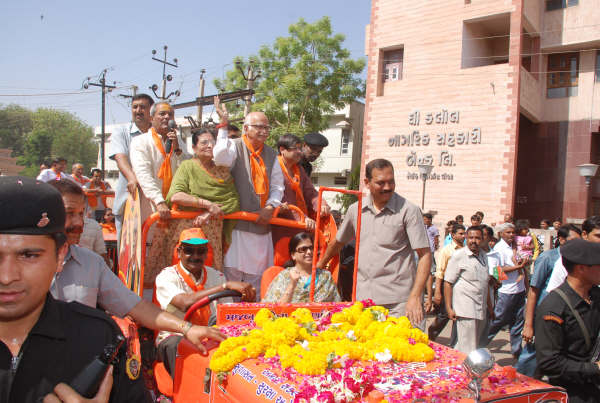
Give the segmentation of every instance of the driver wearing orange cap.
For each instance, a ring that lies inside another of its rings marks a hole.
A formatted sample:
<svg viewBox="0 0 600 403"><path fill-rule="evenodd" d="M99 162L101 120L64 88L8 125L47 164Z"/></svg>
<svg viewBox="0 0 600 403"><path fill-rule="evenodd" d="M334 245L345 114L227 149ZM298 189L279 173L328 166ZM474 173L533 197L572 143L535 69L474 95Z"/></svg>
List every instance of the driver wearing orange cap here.
<svg viewBox="0 0 600 403"><path fill-rule="evenodd" d="M177 249L178 264L164 268L156 278L156 298L162 309L172 313L181 318L185 317L185 312L195 303L203 298L224 290L232 290L240 292L244 301L255 302L256 292L251 284L233 281L227 281L222 273L205 264L209 254L209 241L203 238L203 234L199 228L192 228L182 231ZM175 366L175 359L178 345L182 338L182 334L161 331L157 337L158 359L164 363L167 370L173 377ZM195 325L208 325L217 310L214 302L197 310L189 321Z"/></svg>

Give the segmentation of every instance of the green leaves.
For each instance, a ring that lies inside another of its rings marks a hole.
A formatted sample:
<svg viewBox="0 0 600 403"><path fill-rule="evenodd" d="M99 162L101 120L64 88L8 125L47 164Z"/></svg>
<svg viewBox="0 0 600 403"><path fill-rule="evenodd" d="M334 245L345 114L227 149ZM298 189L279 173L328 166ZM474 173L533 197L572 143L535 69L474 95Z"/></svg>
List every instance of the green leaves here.
<svg viewBox="0 0 600 403"><path fill-rule="evenodd" d="M68 159L69 165L76 162L82 162L87 169L96 164L97 146L92 142L93 136L92 128L85 124L75 116L67 112L44 108L33 111L14 105L9 105L0 109L0 146L13 149L13 156L18 157L18 164L26 166L22 174L36 176L39 172L39 164L45 160L55 157L62 156Z"/></svg>
<svg viewBox="0 0 600 403"><path fill-rule="evenodd" d="M256 56L250 56L245 60L239 56L233 62L240 61L239 65L245 73L251 60L254 61L254 70L260 70L260 77L256 80L254 102L252 110L266 112L273 129L268 141L269 145L274 145L281 134L289 132L303 137L306 133L320 131L327 127L328 117L335 109L364 96L365 84L359 75L364 69L366 64L364 59L355 60L350 58L350 52L343 47L344 34L333 34L329 17L324 17L312 24L301 19L289 27L289 36L276 38L272 46L263 45ZM227 72L225 80L215 80L215 86L223 91L231 91L246 88L246 80L236 67ZM230 108L231 103L227 105L233 118L243 118L243 107Z"/></svg>

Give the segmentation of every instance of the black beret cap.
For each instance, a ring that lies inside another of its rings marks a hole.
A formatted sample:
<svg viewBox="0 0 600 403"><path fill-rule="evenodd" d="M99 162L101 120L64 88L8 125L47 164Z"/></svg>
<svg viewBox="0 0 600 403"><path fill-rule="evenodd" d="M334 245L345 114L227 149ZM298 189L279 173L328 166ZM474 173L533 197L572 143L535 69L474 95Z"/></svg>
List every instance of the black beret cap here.
<svg viewBox="0 0 600 403"><path fill-rule="evenodd" d="M566 259L576 264L588 265L588 266L600 264L600 243L589 242L579 238L577 238L569 241L560 247L560 254Z"/></svg>
<svg viewBox="0 0 600 403"><path fill-rule="evenodd" d="M321 134L319 133L309 133L304 136L304 142L309 145L325 147L327 147L329 143L327 138Z"/></svg>
<svg viewBox="0 0 600 403"><path fill-rule="evenodd" d="M40 235L46 235L64 231L66 215L62 197L58 190L46 183L31 178L19 176L1 176L0 181L0 233L5 234Z"/></svg>

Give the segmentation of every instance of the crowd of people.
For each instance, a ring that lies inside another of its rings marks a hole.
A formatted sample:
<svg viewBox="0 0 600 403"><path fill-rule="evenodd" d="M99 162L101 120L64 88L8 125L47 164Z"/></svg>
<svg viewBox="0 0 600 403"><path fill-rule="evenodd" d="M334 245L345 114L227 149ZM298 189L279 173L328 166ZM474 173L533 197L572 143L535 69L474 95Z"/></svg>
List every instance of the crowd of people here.
<svg viewBox="0 0 600 403"><path fill-rule="evenodd" d="M241 132L229 122L227 108L215 97L215 108L221 120L214 130L194 129L191 155L174 125L174 109L166 102L157 102L143 93L132 99L132 122L113 133L108 157L115 160L120 172L114 194L97 169L87 179L80 164L73 164L72 174L65 173L66 159L58 158L41 171L37 181L20 177L2 177L0 235L0 338L4 348L0 362L0 400L62 399L75 393L66 384L80 366L55 365L65 360L46 353L41 359L53 373L43 373L44 364L32 365L41 349L62 349L66 357L78 350L80 360L91 359L92 350L120 332L105 313L119 317L129 316L142 326L159 331L156 341L157 356L173 376L177 346L184 337L204 351L203 338L222 340L225 336L210 326L215 321L215 303L197 311L188 322L183 320L186 310L199 300L222 289L238 292L235 301L308 302L311 280L315 283L315 302L344 301L351 295L353 274L356 269L356 299L371 299L395 316L404 316L435 340L449 322L453 323L450 344L465 353L487 345L503 327L508 326L517 370L530 376L546 377L552 383L567 388L572 401L589 401L600 382L600 363L590 361L589 355L600 329L600 217L589 217L580 228L543 219L539 227L556 230L556 248L549 234L542 238L531 232L528 221L505 216L503 223L486 225L481 210L472 215L468 227L460 215L447 223L443 238L430 215L396 192L393 163L379 158L365 164L364 187L367 191L360 212L357 203L351 204L344 217L324 202L318 210L318 194L310 180L312 165L329 141L319 133L308 134L302 139L292 134L281 135L274 149L265 144L271 128L266 114L252 111L245 118ZM126 199L139 196L143 220L156 211L161 219L148 238L158 255L148 258L158 269L146 268L144 284L155 292L155 304L133 293L111 272L106 252L96 241L103 230L121 233ZM138 358L125 356L104 381L98 394L111 395L111 401L143 401L149 397L130 366ZM316 276L311 279L316 216L333 216L338 226L337 236L317 258ZM289 220L304 220L306 229L276 228L268 224L276 211ZM89 332L96 333L85 347L68 336L77 333L77 322L90 322ZM339 253L342 270L337 285L328 269L328 262ZM256 213L256 221L222 220L224 215L240 211ZM174 207L198 213L189 221L170 219ZM273 267L273 257L283 244L288 260L282 267ZM68 335L51 343L31 335ZM358 261L354 262L355 237L361 221ZM30 275L30 263L39 266L41 275ZM274 278L261 290L266 272ZM426 330L426 314L435 316ZM112 209L107 197L114 195ZM176 244L173 256L169 242Z"/></svg>
<svg viewBox="0 0 600 403"><path fill-rule="evenodd" d="M476 212L471 218L471 226L465 228L461 214L447 224L444 246L439 247L440 231L432 224L432 214L424 213L424 219L435 260L432 271L436 287L428 287L426 305L436 317L428 329L430 340L435 340L449 321L453 330L448 344L466 353L476 348L487 346L502 328L508 327L510 334L510 347L518 371L526 375L543 379L568 390L570 402L596 402L600 380L600 358L591 354L595 342L597 350L600 345L600 258L600 216L588 217L580 227L572 224L561 225L560 221L541 220L540 230L557 230L553 240L550 233L542 231L537 235L530 230L529 221L524 219L514 221L510 215L505 215L503 223L487 225L482 223L484 216L482 212Z"/></svg>

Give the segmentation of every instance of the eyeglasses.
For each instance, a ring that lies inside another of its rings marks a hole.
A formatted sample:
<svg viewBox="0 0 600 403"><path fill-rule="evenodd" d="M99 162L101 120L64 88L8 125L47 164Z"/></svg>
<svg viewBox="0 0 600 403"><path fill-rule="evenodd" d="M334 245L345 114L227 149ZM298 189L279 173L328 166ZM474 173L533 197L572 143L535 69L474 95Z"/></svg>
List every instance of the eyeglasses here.
<svg viewBox="0 0 600 403"><path fill-rule="evenodd" d="M260 130L269 131L271 130L271 126L267 125L260 125L248 124L248 126L255 127L257 130L262 131Z"/></svg>
<svg viewBox="0 0 600 403"><path fill-rule="evenodd" d="M200 146L206 147L210 145L213 146L215 145L215 141L213 140L201 140L196 143Z"/></svg>
<svg viewBox="0 0 600 403"><path fill-rule="evenodd" d="M306 254L308 250L309 251L312 251L313 249L313 245L309 245L311 246L303 246L296 249L295 252L303 254Z"/></svg>
<svg viewBox="0 0 600 403"><path fill-rule="evenodd" d="M203 246L197 247L199 246L189 246L183 245L181 248L184 254L188 255L192 255L196 253L201 255L207 253L208 249L207 247Z"/></svg>

